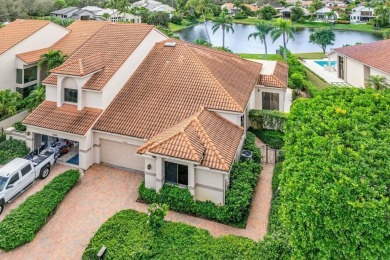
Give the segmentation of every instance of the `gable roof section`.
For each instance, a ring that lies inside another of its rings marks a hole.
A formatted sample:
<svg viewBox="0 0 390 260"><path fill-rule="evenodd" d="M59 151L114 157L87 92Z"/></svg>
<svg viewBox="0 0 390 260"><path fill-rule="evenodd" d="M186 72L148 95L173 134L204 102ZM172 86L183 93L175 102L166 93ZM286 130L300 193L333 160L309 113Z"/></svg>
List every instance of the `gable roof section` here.
<svg viewBox="0 0 390 260"><path fill-rule="evenodd" d="M79 9L76 7L68 7L64 8L51 12L51 14L62 15L63 15L75 10L75 9Z"/></svg>
<svg viewBox="0 0 390 260"><path fill-rule="evenodd" d="M277 61L273 70L272 74L260 74L258 80L257 85L261 85L270 87L283 88L287 88L288 84L288 65L285 63L278 61Z"/></svg>
<svg viewBox="0 0 390 260"><path fill-rule="evenodd" d="M163 130L176 124L198 111L200 106L210 109L238 112L243 112L255 85L262 66L261 64L241 59L236 55L172 39L164 42L157 43L116 97L105 111L93 128L97 130L141 138L150 138ZM165 42L175 41L177 46L171 47L165 46Z"/></svg>
<svg viewBox="0 0 390 260"><path fill-rule="evenodd" d="M90 78L84 86L84 89L88 89L92 90L101 91L107 83L120 67L128 58L154 27L152 25L142 24L107 23L106 23L104 27L98 31L95 35L79 48L62 66L66 66L70 63L93 56L94 54L101 53L104 64L104 68ZM42 82L48 84L52 84L49 82L56 82L55 75L51 75Z"/></svg>
<svg viewBox="0 0 390 260"><path fill-rule="evenodd" d="M66 36L61 39L49 48L42 49L34 51L19 54L16 56L25 62L25 63L30 64L38 62L43 54L47 53L50 50L60 50L67 55L71 55L102 28L107 24L107 22L97 21L75 21L67 27L70 31Z"/></svg>
<svg viewBox="0 0 390 260"><path fill-rule="evenodd" d="M2 54L16 45L29 37L39 30L52 22L45 20L24 20L18 19L13 22L0 29L0 55Z"/></svg>
<svg viewBox="0 0 390 260"><path fill-rule="evenodd" d="M104 63L103 58L101 53L98 53L85 58L80 58L79 60L75 60L71 62L64 64L56 68L51 70L52 73L59 74L78 76L84 76L100 70L104 68Z"/></svg>
<svg viewBox="0 0 390 260"><path fill-rule="evenodd" d="M163 131L152 138L144 145L137 150L139 154L149 153L158 154L196 162L205 167L225 171L229 171L232 164L243 134L243 128L236 125L227 120L216 113L208 111L203 108L200 111L185 119L181 122Z"/></svg>
<svg viewBox="0 0 390 260"><path fill-rule="evenodd" d="M341 54L356 60L369 66L371 66L384 72L390 74L390 40L382 40L380 41L352 46L337 48L333 49L333 51Z"/></svg>
<svg viewBox="0 0 390 260"><path fill-rule="evenodd" d="M77 106L70 104L64 104L58 108L56 102L48 101L46 100L37 108L23 120L23 124L70 133L80 135L85 135L92 126L99 116L103 110L92 108L86 107L81 110L77 110Z"/></svg>

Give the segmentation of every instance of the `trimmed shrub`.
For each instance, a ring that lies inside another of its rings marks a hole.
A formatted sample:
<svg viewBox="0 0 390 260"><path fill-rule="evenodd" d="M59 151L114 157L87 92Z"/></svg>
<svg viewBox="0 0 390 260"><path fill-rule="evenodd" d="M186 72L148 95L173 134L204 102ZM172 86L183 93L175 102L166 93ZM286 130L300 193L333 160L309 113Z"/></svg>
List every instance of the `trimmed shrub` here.
<svg viewBox="0 0 390 260"><path fill-rule="evenodd" d="M29 148L27 146L25 141L18 140L14 139L10 139L0 143L0 164L5 164L17 157L22 157L26 156L29 152Z"/></svg>
<svg viewBox="0 0 390 260"><path fill-rule="evenodd" d="M36 234L54 213L59 204L65 197L68 192L75 186L79 179L80 175L77 170L68 170L55 178L40 191L30 197L17 208L11 211L0 223L0 248L5 251L9 251L33 240Z"/></svg>
<svg viewBox="0 0 390 260"><path fill-rule="evenodd" d="M249 111L249 117L251 124L251 126L257 129L262 129L275 130L283 132L284 130L284 125L286 122L288 118L288 113L280 112L281 111L265 110L256 110L254 109Z"/></svg>
<svg viewBox="0 0 390 260"><path fill-rule="evenodd" d="M234 17L234 19L244 19L248 18L248 16L242 12L238 12Z"/></svg>
<svg viewBox="0 0 390 260"><path fill-rule="evenodd" d="M261 163L261 155L260 150L257 146L255 142L255 140L256 136L252 133L251 132L247 132L247 136L245 141L243 149L246 150L248 150L252 152L252 158L254 161L255 162L259 164Z"/></svg>
<svg viewBox="0 0 390 260"><path fill-rule="evenodd" d="M266 144L275 149L280 149L284 146L284 142L283 137L284 139L284 133L280 131L272 130L261 130L250 128L249 127L249 131L253 132L254 134Z"/></svg>
<svg viewBox="0 0 390 260"><path fill-rule="evenodd" d="M149 203L154 203L167 204L169 208L176 211L195 215L204 218L239 227L244 227L249 213L250 205L254 189L256 187L261 166L252 160L234 164L231 171L230 186L226 193L225 205L217 205L209 201L195 201L189 190L181 188L175 185L164 184L159 193L152 189L145 188L144 182L139 188L139 197Z"/></svg>
<svg viewBox="0 0 390 260"><path fill-rule="evenodd" d="M144 213L137 212L133 210L123 210L111 217L107 222L102 225L91 240L83 255L82 259L97 259L96 255L103 245L107 247L107 249L104 259L203 259L258 259L258 254L255 241L246 238L235 236L225 236L213 238L207 230L194 227L186 224L174 222L164 221L161 234L158 238L153 238L153 233L147 226L148 216Z"/></svg>
<svg viewBox="0 0 390 260"><path fill-rule="evenodd" d="M13 124L13 128L14 127L16 131L21 132L25 132L27 128L26 127L26 126L21 123L23 122L17 122Z"/></svg>
<svg viewBox="0 0 390 260"><path fill-rule="evenodd" d="M292 258L320 259L337 257L347 259L385 259L390 253L389 235L390 231L389 219L390 213L389 191L390 179L390 132L389 128L390 108L390 92L367 89L333 87L320 91L314 98L297 100L292 109L286 127L285 159L280 181L280 219L294 253Z"/></svg>
<svg viewBox="0 0 390 260"><path fill-rule="evenodd" d="M172 23L177 25L181 25L182 23L182 19L183 21L182 17L174 14L171 18L170 21Z"/></svg>

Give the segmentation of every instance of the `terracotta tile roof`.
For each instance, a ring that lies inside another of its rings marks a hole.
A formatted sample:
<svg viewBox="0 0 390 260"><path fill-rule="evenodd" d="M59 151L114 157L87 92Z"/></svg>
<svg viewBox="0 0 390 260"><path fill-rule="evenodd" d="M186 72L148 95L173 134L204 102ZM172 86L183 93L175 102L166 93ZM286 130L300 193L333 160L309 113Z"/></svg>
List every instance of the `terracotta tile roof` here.
<svg viewBox="0 0 390 260"><path fill-rule="evenodd" d="M42 81L43 84L56 85L57 85L57 77L58 76L54 75L51 74Z"/></svg>
<svg viewBox="0 0 390 260"><path fill-rule="evenodd" d="M257 85L261 85L270 87L283 88L287 88L288 84L288 65L282 62L277 61L273 73L269 75L266 75L260 74L258 78Z"/></svg>
<svg viewBox="0 0 390 260"><path fill-rule="evenodd" d="M232 164L241 139L243 134L243 128L234 124L220 116L217 113L208 111L202 108L200 111L158 134L152 138L144 145L138 149L138 153L142 154L147 153L157 154L193 161L202 166L224 171L229 171Z"/></svg>
<svg viewBox="0 0 390 260"><path fill-rule="evenodd" d="M103 110L92 108L86 107L81 110L77 110L77 105L68 104L64 104L60 107L57 107L56 102L49 101L45 101L37 108L24 120L23 119L23 124L70 133L81 135L85 135L92 126L99 116Z"/></svg>
<svg viewBox="0 0 390 260"><path fill-rule="evenodd" d="M97 53L88 57L82 58L78 60L73 60L72 62L66 63L50 71L51 73L68 75L79 76L84 76L100 70L104 68L104 63L103 58L101 53Z"/></svg>
<svg viewBox="0 0 390 260"><path fill-rule="evenodd" d="M86 58L98 53L101 53L105 67L99 72L93 75L89 81L84 86L85 89L101 91L106 84L142 41L154 27L146 24L135 24L113 23L106 23L104 27L99 30L95 35L78 49L64 64L64 66L75 61ZM47 79L50 81L53 79Z"/></svg>
<svg viewBox="0 0 390 260"><path fill-rule="evenodd" d="M151 51L103 114L93 128L97 130L142 138L150 138L163 130L176 124L198 111L201 105L209 109L243 112L255 85L262 66L261 64L241 59L236 55L172 39L167 41L175 41L177 46L171 47L165 46L165 42L157 43Z"/></svg>
<svg viewBox="0 0 390 260"><path fill-rule="evenodd" d="M384 40L380 41L358 45L339 48L335 48L334 51L341 54L356 60L369 66L371 66L384 72L390 74L390 40Z"/></svg>
<svg viewBox="0 0 390 260"><path fill-rule="evenodd" d="M44 20L22 20L18 19L13 22L0 29L0 55L2 54L17 44L21 42L30 36L50 23L50 21Z"/></svg>
<svg viewBox="0 0 390 260"><path fill-rule="evenodd" d="M72 55L75 51L107 24L107 22L97 21L86 21L80 20L74 22L66 28L70 30L70 31L66 36L61 39L51 47L30 52L22 53L17 55L20 59L24 61L25 63L30 64L38 62L43 54L47 53L50 49L53 50L60 50L64 53L68 55Z"/></svg>

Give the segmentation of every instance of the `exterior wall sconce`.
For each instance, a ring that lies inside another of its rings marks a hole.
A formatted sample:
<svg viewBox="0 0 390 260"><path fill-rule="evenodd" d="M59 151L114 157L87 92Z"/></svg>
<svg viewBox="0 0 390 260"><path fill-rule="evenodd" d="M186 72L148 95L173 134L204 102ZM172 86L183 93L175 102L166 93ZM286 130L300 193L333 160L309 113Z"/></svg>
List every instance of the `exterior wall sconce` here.
<svg viewBox="0 0 390 260"><path fill-rule="evenodd" d="M151 170L152 168L151 164L148 164L147 167L148 170Z"/></svg>

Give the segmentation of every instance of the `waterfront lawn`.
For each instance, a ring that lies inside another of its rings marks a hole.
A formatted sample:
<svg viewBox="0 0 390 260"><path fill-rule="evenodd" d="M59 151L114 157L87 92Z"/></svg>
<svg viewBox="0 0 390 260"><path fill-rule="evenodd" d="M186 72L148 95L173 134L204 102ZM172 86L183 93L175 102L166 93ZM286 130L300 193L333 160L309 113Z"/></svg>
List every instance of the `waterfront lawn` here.
<svg viewBox="0 0 390 260"><path fill-rule="evenodd" d="M312 53L293 53L294 56L298 58L307 59L322 59L326 57L326 55L321 52L314 52Z"/></svg>
<svg viewBox="0 0 390 260"><path fill-rule="evenodd" d="M357 31L374 32L378 32L374 29L373 25L361 24L335 24L332 28L332 29L339 30L350 30ZM294 23L294 27L299 28L328 28L330 27L330 23L318 22L304 22L300 23Z"/></svg>
<svg viewBox="0 0 390 260"><path fill-rule="evenodd" d="M247 17L249 18L241 19L233 19L233 23L242 24L255 24L259 22L260 20L260 19L253 17Z"/></svg>
<svg viewBox="0 0 390 260"><path fill-rule="evenodd" d="M199 23L196 23L189 21L185 19L183 19L181 25L178 25L173 23L169 23L169 28L172 32L176 32L184 29L187 28L194 26L195 25Z"/></svg>
<svg viewBox="0 0 390 260"><path fill-rule="evenodd" d="M266 60L265 58L265 54L254 54L242 53L238 53L239 56L244 59L251 59L262 60ZM268 54L268 60L276 60L283 61L283 57L277 54Z"/></svg>

